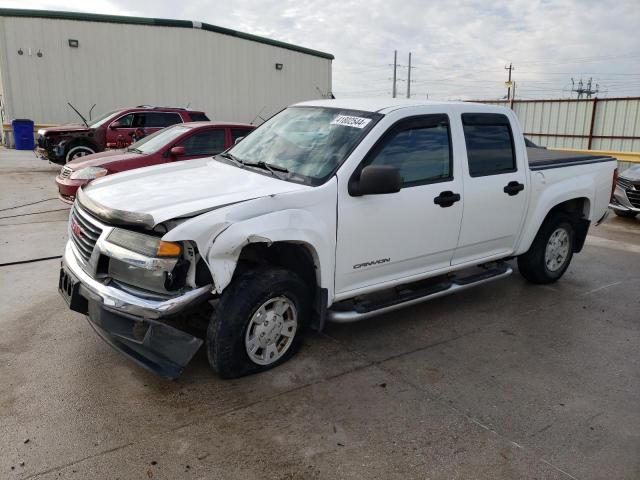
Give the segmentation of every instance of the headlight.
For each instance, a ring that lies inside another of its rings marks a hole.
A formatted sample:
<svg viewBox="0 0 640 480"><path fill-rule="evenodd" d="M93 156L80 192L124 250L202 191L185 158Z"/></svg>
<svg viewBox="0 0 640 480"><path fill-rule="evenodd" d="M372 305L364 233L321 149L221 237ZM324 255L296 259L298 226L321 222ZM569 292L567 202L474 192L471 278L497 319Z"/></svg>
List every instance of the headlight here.
<svg viewBox="0 0 640 480"><path fill-rule="evenodd" d="M70 178L74 180L90 180L105 176L108 172L108 170L104 168L100 167L88 167L75 171L71 174Z"/></svg>
<svg viewBox="0 0 640 480"><path fill-rule="evenodd" d="M107 237L108 242L140 254L150 257L176 257L180 256L182 249L180 244L171 242L166 242L157 237L152 236L118 228L115 228Z"/></svg>

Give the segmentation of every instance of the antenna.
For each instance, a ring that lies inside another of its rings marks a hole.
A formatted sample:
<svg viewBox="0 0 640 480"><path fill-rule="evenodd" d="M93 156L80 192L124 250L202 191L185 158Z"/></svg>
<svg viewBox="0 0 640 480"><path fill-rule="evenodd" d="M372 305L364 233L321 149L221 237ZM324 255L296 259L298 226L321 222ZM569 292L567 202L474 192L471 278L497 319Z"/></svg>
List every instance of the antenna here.
<svg viewBox="0 0 640 480"><path fill-rule="evenodd" d="M250 123L252 126L256 120L256 119L260 118L262 121L263 122L266 120L262 117L260 115L262 112L266 107L267 106L263 106Z"/></svg>

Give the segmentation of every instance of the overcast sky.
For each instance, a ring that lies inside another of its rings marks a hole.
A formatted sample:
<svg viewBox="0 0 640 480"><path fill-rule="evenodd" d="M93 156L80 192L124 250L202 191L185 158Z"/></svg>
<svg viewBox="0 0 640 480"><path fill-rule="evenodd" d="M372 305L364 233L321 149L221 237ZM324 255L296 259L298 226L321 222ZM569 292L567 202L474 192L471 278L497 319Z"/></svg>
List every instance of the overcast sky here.
<svg viewBox="0 0 640 480"><path fill-rule="evenodd" d="M567 98L571 89L571 78L587 80L591 77L600 85L600 96L639 96L640 90L640 0L596 1L585 0L439 1L411 0L326 0L319 2L292 0L185 0L181 2L170 0L4 0L3 7L62 10L196 20L264 36L331 53L336 57L333 66L333 91L336 96L391 96L393 49L398 50L399 64L406 66L408 53L413 52L412 97L436 99L500 98L505 95L506 65L513 61L517 98ZM398 69L398 94L406 95L407 67Z"/></svg>

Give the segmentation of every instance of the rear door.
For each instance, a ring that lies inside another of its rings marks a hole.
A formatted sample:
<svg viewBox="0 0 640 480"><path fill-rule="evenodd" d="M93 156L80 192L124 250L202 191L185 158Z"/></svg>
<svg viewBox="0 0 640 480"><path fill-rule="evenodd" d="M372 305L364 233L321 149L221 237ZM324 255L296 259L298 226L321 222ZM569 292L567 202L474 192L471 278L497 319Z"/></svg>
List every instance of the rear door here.
<svg viewBox="0 0 640 480"><path fill-rule="evenodd" d="M465 198L462 225L458 245L452 261L453 265L508 255L513 252L522 224L526 206L527 193L526 188L526 168L523 149L518 153L516 146L520 146L521 142L514 141L514 136L509 119L506 115L490 113L467 113L461 115L466 148L466 156L464 182L464 192Z"/></svg>
<svg viewBox="0 0 640 480"><path fill-rule="evenodd" d="M133 124L134 128L142 128L147 136L163 128L179 123L183 123L182 117L176 112L164 112L146 111L136 113L135 115Z"/></svg>

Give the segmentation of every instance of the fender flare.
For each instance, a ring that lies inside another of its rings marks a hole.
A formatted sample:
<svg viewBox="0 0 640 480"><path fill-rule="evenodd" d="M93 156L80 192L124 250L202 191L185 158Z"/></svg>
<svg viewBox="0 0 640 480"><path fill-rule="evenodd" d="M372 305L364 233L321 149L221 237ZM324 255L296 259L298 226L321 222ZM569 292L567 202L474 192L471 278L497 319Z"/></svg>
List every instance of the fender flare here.
<svg viewBox="0 0 640 480"><path fill-rule="evenodd" d="M517 247L515 251L515 255L519 255L527 251L530 247L541 226L551 211L560 204L570 201L585 198L588 203L588 211L583 212L584 216L583 218L588 221L592 220L594 204L595 188L592 178L585 182L578 177L571 181L571 185L566 182L560 182L545 190L541 196L537 201L537 208L532 212L530 218L525 224Z"/></svg>

